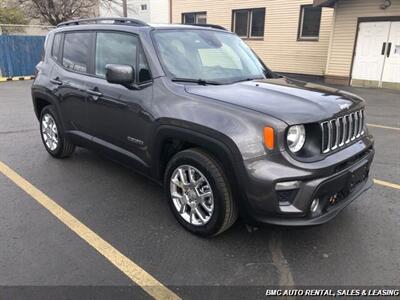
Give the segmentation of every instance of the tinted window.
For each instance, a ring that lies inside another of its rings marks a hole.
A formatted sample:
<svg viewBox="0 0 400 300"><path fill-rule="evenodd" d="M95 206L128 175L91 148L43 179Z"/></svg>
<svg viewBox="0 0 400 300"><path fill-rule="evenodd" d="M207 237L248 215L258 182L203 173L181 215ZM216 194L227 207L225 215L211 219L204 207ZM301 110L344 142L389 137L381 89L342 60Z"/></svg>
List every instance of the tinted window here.
<svg viewBox="0 0 400 300"><path fill-rule="evenodd" d="M139 55L138 74L139 82L146 82L151 80L151 76L147 61L145 56L143 50L140 50Z"/></svg>
<svg viewBox="0 0 400 300"><path fill-rule="evenodd" d="M54 36L54 37L52 49L52 57L56 60L58 60L60 47L61 41L61 37L63 36L59 33Z"/></svg>
<svg viewBox="0 0 400 300"><path fill-rule="evenodd" d="M301 18L299 34L299 38L306 39L318 39L319 35L321 16L321 7L306 6L302 6L301 13Z"/></svg>
<svg viewBox="0 0 400 300"><path fill-rule="evenodd" d="M97 33L96 44L95 72L95 74L104 78L105 78L106 71L105 66L108 64L115 64L130 65L135 68L136 66L136 59L138 43L138 38L130 34L103 32Z"/></svg>
<svg viewBox="0 0 400 300"><path fill-rule="evenodd" d="M78 32L74 33L65 33L63 56L62 63L66 68L76 71L86 73L88 72L89 59L90 45L90 41L92 34L88 32Z"/></svg>
<svg viewBox="0 0 400 300"><path fill-rule="evenodd" d="M256 9L251 9L237 10L233 11L233 31L241 37L248 38L255 37L253 38L264 37L265 12L265 8L258 8Z"/></svg>

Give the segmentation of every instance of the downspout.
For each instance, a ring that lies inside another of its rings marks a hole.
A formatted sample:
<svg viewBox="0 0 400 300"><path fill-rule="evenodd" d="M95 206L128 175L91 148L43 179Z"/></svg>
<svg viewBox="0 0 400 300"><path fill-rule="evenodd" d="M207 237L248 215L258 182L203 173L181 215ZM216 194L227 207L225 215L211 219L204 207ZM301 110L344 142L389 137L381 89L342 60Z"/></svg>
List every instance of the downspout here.
<svg viewBox="0 0 400 300"><path fill-rule="evenodd" d="M332 28L330 35L330 37L327 59L325 70L325 74L323 75L329 75L330 66L331 62L330 63L332 51L332 46L334 42L336 19L336 15L337 7L336 2L333 8L334 10L333 12L332 25L331 29Z"/></svg>
<svg viewBox="0 0 400 300"><path fill-rule="evenodd" d="M169 0L169 23L172 24L172 11L173 5L172 1L174 0Z"/></svg>

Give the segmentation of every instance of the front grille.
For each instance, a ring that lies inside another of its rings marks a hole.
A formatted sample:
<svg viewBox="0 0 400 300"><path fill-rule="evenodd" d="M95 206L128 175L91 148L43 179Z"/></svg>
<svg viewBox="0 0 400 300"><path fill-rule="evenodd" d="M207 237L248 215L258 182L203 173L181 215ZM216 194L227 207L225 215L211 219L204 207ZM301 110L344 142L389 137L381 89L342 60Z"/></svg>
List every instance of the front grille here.
<svg viewBox="0 0 400 300"><path fill-rule="evenodd" d="M322 152L327 153L344 146L358 138L364 134L364 125L365 120L364 115L364 110L360 110L338 118L327 121L321 123L322 139Z"/></svg>

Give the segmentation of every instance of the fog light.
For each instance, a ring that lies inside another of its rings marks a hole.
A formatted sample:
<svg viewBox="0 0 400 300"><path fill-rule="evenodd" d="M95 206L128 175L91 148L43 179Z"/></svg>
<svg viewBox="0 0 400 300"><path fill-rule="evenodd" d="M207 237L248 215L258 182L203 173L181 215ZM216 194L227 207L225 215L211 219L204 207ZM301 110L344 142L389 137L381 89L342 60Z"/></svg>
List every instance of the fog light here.
<svg viewBox="0 0 400 300"><path fill-rule="evenodd" d="M319 199L317 198L315 199L314 199L311 205L311 209L310 209L312 213L314 213L318 210L319 204Z"/></svg>

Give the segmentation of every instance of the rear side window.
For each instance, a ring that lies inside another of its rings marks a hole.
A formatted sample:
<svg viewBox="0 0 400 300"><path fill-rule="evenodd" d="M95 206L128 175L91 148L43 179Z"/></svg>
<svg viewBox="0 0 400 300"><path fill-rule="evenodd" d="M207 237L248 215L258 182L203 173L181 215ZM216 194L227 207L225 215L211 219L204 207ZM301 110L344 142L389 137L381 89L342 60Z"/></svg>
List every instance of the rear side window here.
<svg viewBox="0 0 400 300"><path fill-rule="evenodd" d="M96 75L105 78L106 71L105 66L108 64L115 64L130 65L136 69L136 63L139 41L137 37L133 35L129 34L120 33L102 32L98 32L96 40L95 72Z"/></svg>
<svg viewBox="0 0 400 300"><path fill-rule="evenodd" d="M90 44L92 33L88 32L73 32L65 34L64 44L63 55L62 63L64 67L71 70L83 73L88 73L89 65Z"/></svg>
<svg viewBox="0 0 400 300"><path fill-rule="evenodd" d="M59 58L60 47L61 43L61 39L62 35L59 33L54 36L52 48L51 55L54 60L58 60Z"/></svg>

